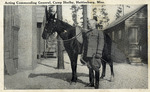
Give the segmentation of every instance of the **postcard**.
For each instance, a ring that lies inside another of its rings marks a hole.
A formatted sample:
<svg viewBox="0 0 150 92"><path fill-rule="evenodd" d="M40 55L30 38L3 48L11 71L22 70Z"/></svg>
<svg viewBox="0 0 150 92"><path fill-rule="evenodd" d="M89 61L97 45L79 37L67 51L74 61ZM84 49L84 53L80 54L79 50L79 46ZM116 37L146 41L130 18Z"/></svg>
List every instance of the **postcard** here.
<svg viewBox="0 0 150 92"><path fill-rule="evenodd" d="M147 0L117 0L113 1L109 0L27 0L29 1L21 0L1 0L1 18L0 16L1 23L1 65L0 69L1 79L0 81L1 91L14 91L12 92L21 91L56 91L60 92L65 91L77 91L112 92L117 91L145 92L149 91L149 41L149 6L150 2Z"/></svg>

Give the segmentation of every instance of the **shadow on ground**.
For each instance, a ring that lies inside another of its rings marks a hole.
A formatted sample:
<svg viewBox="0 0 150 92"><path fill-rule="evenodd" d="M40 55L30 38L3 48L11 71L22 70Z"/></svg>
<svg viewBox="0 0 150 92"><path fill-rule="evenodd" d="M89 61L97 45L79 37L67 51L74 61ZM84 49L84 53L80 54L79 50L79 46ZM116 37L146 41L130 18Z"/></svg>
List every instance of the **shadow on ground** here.
<svg viewBox="0 0 150 92"><path fill-rule="evenodd" d="M28 77L29 78L34 78L39 76L52 77L50 78L60 79L64 81L66 81L70 83L71 83L71 78L72 74L70 73L42 73L38 74L30 73ZM80 76L84 77L88 77L88 74L82 73L78 73L77 76L80 77ZM87 83L82 81L83 80L78 79L77 82L84 84L88 84Z"/></svg>
<svg viewBox="0 0 150 92"><path fill-rule="evenodd" d="M41 63L37 63L44 66L49 67L56 69L57 69L57 67L51 66L47 64Z"/></svg>

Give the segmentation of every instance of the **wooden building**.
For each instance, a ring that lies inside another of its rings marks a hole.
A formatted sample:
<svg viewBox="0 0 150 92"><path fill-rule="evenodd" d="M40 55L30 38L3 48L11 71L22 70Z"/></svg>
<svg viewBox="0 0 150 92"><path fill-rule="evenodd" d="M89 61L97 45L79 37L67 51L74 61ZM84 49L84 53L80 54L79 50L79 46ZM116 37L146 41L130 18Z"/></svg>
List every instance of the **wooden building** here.
<svg viewBox="0 0 150 92"><path fill-rule="evenodd" d="M11 7L13 6L4 6L4 61L5 65L4 63L5 68L4 66L5 70L4 68L5 72L6 70L10 70L8 72L11 74L15 74L17 72L18 64L18 34L20 27L20 20L18 11L18 7L17 6Z"/></svg>
<svg viewBox="0 0 150 92"><path fill-rule="evenodd" d="M40 58L42 52L44 51L44 44L43 46L44 41L41 36L42 34L43 27L42 25L44 14L46 12L43 12L45 8L46 7L38 6L14 6L8 5L10 6L4 6L4 66L5 74L7 70L7 73L11 75L12 75L18 72L16 71L19 70L34 69L37 65L37 63L41 60L37 58L37 54Z"/></svg>
<svg viewBox="0 0 150 92"><path fill-rule="evenodd" d="M143 62L144 63L148 63L148 35L147 18L147 5L144 5L135 10L130 13L127 14L115 21L111 23L108 27L104 29L104 32L108 33L108 34L114 42L118 44L118 49L119 47L121 51L125 53L126 57L129 59L130 63L139 63Z"/></svg>

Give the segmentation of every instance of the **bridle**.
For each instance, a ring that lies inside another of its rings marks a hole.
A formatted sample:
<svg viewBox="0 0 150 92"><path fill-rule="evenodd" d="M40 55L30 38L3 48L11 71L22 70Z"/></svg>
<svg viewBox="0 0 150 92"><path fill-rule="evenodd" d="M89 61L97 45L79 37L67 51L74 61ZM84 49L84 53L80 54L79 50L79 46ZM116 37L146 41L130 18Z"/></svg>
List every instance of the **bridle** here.
<svg viewBox="0 0 150 92"><path fill-rule="evenodd" d="M57 41L61 41L66 42L73 40L81 36L82 34L82 32L79 33L71 38L70 39L62 40L58 40L57 38ZM56 25L52 25L55 26L51 28L51 33L52 33L56 31L52 31L58 26ZM50 36L50 32L49 35L47 36ZM65 32L67 32L66 30ZM55 18L55 20L56 20L56 19ZM46 28L46 30L47 30L47 29ZM52 35L53 34L51 34L51 35ZM47 38L48 40L48 37Z"/></svg>

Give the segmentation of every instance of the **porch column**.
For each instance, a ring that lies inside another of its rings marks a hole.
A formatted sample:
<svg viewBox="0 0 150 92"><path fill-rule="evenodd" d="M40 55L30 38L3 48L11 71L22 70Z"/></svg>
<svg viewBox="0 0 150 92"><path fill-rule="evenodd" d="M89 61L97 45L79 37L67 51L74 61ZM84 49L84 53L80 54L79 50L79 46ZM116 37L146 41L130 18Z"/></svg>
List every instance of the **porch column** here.
<svg viewBox="0 0 150 92"><path fill-rule="evenodd" d="M20 16L20 28L18 36L18 65L19 69L32 69L36 67L37 61L37 33L36 16L36 12L35 7L37 6L18 6L18 8Z"/></svg>
<svg viewBox="0 0 150 92"><path fill-rule="evenodd" d="M62 47L63 49L62 44L62 42L60 42L61 39L58 35L58 43L57 41L58 45L58 59L57 68L60 69L64 69L64 62L63 51ZM62 6L61 5L57 5L57 18L61 20L62 20Z"/></svg>
<svg viewBox="0 0 150 92"><path fill-rule="evenodd" d="M83 28L87 29L87 5L83 5Z"/></svg>

